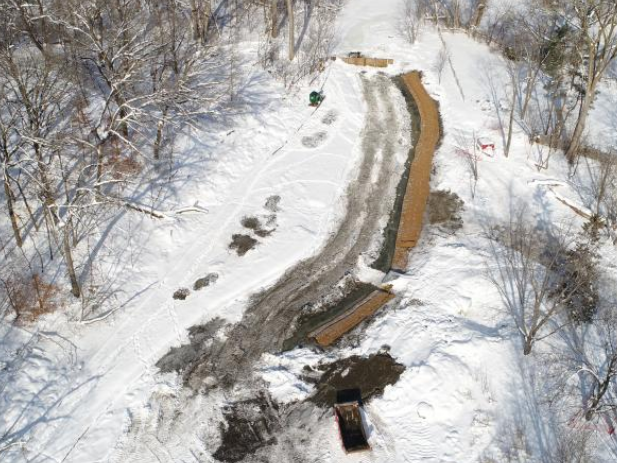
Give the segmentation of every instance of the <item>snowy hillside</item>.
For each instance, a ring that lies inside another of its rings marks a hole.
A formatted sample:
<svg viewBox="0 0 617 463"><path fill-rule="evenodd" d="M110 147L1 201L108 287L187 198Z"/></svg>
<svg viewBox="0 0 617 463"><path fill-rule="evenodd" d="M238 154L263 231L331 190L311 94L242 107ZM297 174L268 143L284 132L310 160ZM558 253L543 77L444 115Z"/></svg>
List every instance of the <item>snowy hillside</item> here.
<svg viewBox="0 0 617 463"><path fill-rule="evenodd" d="M108 104L124 83L109 83L109 102L89 94L83 118L109 122L107 130L115 133L104 154L129 152L143 167L120 178L112 168L101 176L81 164L78 148L104 133L102 129L69 131L72 168L62 167L58 149L50 147L49 172L60 172L67 191L57 194L58 223L48 228L44 200L39 207L34 192L43 182L21 166L34 164L33 158L11 158L7 147L15 145L15 153L30 151L34 134L5 131L3 169L14 193L3 193L2 200L14 199L21 223L27 219L16 185L21 181L34 208L34 224L19 227L20 246L8 210L3 209L0 319L0 460L13 462L607 462L617 460L617 165L613 150L614 102L617 97L612 66L599 80L578 150L564 142L575 134L578 109L587 95L575 91L589 81L534 60L500 41L512 39L503 28L518 10L539 21L542 2L489 1L482 15L467 6L486 2L461 2L460 24L451 25L447 0L440 11L421 8L423 1L290 2L295 7L297 55L290 65L286 55L289 17L284 2L248 2L243 13L215 1L208 16L216 20L205 27L218 39L190 72L199 72L199 83L186 81L187 92L172 103L160 96L124 115L121 102L113 116L97 106ZM427 129L399 77L412 71L421 71L422 85L439 106L441 140L434 156L420 242L411 252L404 272L381 266L420 132ZM310 332L368 287L386 290L395 296L373 315L326 348L311 341ZM359 388L365 393L361 411L371 451L345 454L332 410L336 389ZM18 313L17 271L42 267L30 275L24 291L38 294L40 278L54 290L40 310ZM359 51L364 56L394 61L385 68L350 65L339 58ZM142 154L165 120L165 155ZM82 295L73 297L66 245L73 250ZM260 37L272 14L282 22L279 36ZM7 73L0 76L6 108L15 98ZM557 44L542 56L561 59L567 54ZM325 97L319 106L309 106L310 91L320 91ZM73 127L60 110L57 125ZM602 45L617 50L617 35ZM196 102L188 94L215 93ZM122 121L128 120L131 137L124 137ZM13 119L2 112L2 129ZM157 116L137 119L150 110Z"/></svg>

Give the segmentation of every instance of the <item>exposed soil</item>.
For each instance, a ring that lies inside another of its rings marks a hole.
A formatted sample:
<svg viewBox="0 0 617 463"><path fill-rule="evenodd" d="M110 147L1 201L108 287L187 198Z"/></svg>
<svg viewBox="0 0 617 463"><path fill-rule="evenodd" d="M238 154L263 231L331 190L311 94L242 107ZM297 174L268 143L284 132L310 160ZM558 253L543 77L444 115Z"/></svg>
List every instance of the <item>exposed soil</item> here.
<svg viewBox="0 0 617 463"><path fill-rule="evenodd" d="M368 357L352 356L335 362L324 367L324 372L316 385L316 391L309 400L320 406L333 406L337 399L337 390L360 389L362 401L366 402L374 396L382 394L386 386L396 383L401 375L405 370L405 366L398 363L387 353L379 353Z"/></svg>
<svg viewBox="0 0 617 463"><path fill-rule="evenodd" d="M397 91L392 82L387 76L377 75L370 78L363 78L363 92L368 108L362 138L363 157L356 171L356 177L350 184L346 193L347 202L346 213L336 231L318 254L298 264L287 272L274 286L254 296L241 321L232 327L223 341L216 340L196 361L183 367L185 383L195 390L205 390L214 382L221 386L230 387L241 381L250 379L253 365L264 352L280 351L285 340L291 337L295 330L295 321L302 313L302 307L319 302L321 298L326 297L343 277L356 266L359 256L369 248L372 240L382 232L379 221L391 211L397 185L401 176L402 168L395 158L396 149L403 125L393 104L390 92ZM376 181L371 177L376 165L380 166Z"/></svg>
<svg viewBox="0 0 617 463"><path fill-rule="evenodd" d="M258 243L256 239L246 234L232 234L232 241L229 245L229 249L235 250L238 256L242 256L246 254L250 250L254 248Z"/></svg>
<svg viewBox="0 0 617 463"><path fill-rule="evenodd" d="M224 325L223 319L219 318L215 318L204 324L194 326L189 329L189 343L173 348L167 353L156 363L156 367L163 373L172 372L176 372L181 373L186 367L196 361L201 354L210 346L216 334Z"/></svg>
<svg viewBox="0 0 617 463"><path fill-rule="evenodd" d="M320 419L327 415L330 420L332 404L341 400L340 392L349 393L349 389L360 390L359 398L363 403L382 393L385 387L396 382L405 369L403 365L396 363L390 355L382 353L366 357L354 356L325 365L318 370L307 370L306 380L316 383L316 392L307 401L280 407L264 392L249 400L226 404L224 411L225 424L221 426L222 442L214 454L217 460L234 463L251 456L251 461L282 461L272 459L270 453L279 438L289 438L288 434L302 422L304 427L313 423L319 425ZM310 438L310 430L300 428L297 435L292 434L292 438L297 445L302 438ZM303 461L300 455L288 454L286 461ZM256 458L255 454L262 455L264 459ZM293 446L288 448L290 452L294 450Z"/></svg>
<svg viewBox="0 0 617 463"><path fill-rule="evenodd" d="M218 280L218 276L220 276L216 273L209 273L208 275L195 281L193 288L196 291L200 290L213 284Z"/></svg>
<svg viewBox="0 0 617 463"><path fill-rule="evenodd" d="M258 449L276 443L275 434L282 431L277 416L278 407L262 394L256 398L227 405L223 413L227 423L221 425L222 441L219 447L213 454L214 458L220 461L231 463L241 461L246 457L255 453Z"/></svg>
<svg viewBox="0 0 617 463"><path fill-rule="evenodd" d="M441 190L437 190L430 193L428 204L428 220L431 225L439 225L454 232L461 228L463 224L460 213L465 203L459 198L457 194L449 191Z"/></svg>
<svg viewBox="0 0 617 463"><path fill-rule="evenodd" d="M280 209L279 203L280 205L281 197L278 195L273 195L269 197L268 197L265 203L264 208L269 211L273 213L277 213Z"/></svg>
<svg viewBox="0 0 617 463"><path fill-rule="evenodd" d="M253 230L253 231L261 229L262 227L261 221L257 217L251 216L249 217L244 217L241 221L241 225L246 228Z"/></svg>
<svg viewBox="0 0 617 463"><path fill-rule="evenodd" d="M271 234L275 231L274 227L269 229L264 227L261 221L258 217L250 216L252 217L244 217L241 222L242 226L253 231L254 234L259 237L264 238ZM276 221L276 215L272 215L267 218L267 226L271 227L275 225Z"/></svg>
<svg viewBox="0 0 617 463"><path fill-rule="evenodd" d="M175 291L172 295L173 299L180 300L185 300L190 294L190 290L187 288L179 288L179 289Z"/></svg>

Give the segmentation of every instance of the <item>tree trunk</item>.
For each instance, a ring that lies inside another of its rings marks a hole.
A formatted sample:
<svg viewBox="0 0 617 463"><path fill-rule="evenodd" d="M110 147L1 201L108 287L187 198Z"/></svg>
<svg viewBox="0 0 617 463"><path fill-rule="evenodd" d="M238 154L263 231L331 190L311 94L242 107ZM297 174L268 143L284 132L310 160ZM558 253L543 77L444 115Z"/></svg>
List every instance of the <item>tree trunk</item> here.
<svg viewBox="0 0 617 463"><path fill-rule="evenodd" d="M65 261L67 268L71 285L71 292L75 298L79 298L81 294L79 282L76 275L70 242L70 238L72 227L72 219L68 218L64 226L63 235L63 248Z"/></svg>
<svg viewBox="0 0 617 463"><path fill-rule="evenodd" d="M460 28L460 7L459 0L454 0L453 11L453 19L452 23L454 28Z"/></svg>
<svg viewBox="0 0 617 463"><path fill-rule="evenodd" d="M191 19L193 31L193 39L196 41L201 41L202 35L199 18L199 11L197 3L197 0L190 0L191 12Z"/></svg>
<svg viewBox="0 0 617 463"><path fill-rule="evenodd" d="M4 188L5 194L7 201L7 205L8 213L16 242L17 246L21 248L23 244L22 239L20 235L19 228L16 215L14 211L14 195L10 187L8 179L5 175L4 184Z"/></svg>
<svg viewBox="0 0 617 463"><path fill-rule="evenodd" d="M595 88L595 84L590 84L586 94L582 101L574 131L567 151L566 156L570 164L574 164L578 156L578 151L581 145L582 138L585 127L588 114L594 99Z"/></svg>
<svg viewBox="0 0 617 463"><path fill-rule="evenodd" d="M160 158L160 151L162 143L163 136L163 132L165 124L168 109L167 110L167 106L163 111L162 118L158 121L157 125L157 129L156 136L153 148L153 157L157 162Z"/></svg>
<svg viewBox="0 0 617 463"><path fill-rule="evenodd" d="M204 42L206 41L209 27L210 20L212 12L211 0L204 0L204 9L202 17L203 17L202 30L202 34Z"/></svg>
<svg viewBox="0 0 617 463"><path fill-rule="evenodd" d="M526 356L530 354L532 350L533 340L533 338L529 337L525 337L524 342L524 347L523 354Z"/></svg>
<svg viewBox="0 0 617 463"><path fill-rule="evenodd" d="M295 54L294 23L293 0L286 0L288 16L288 24L289 46L288 44L289 50L289 61L293 61Z"/></svg>
<svg viewBox="0 0 617 463"><path fill-rule="evenodd" d="M33 212L28 202L24 191L19 182L20 181L16 181L17 186L21 196L22 200L23 201L30 218L37 233L40 229L39 225L36 220L34 216Z"/></svg>
<svg viewBox="0 0 617 463"><path fill-rule="evenodd" d="M507 140L504 152L506 159L509 155L512 138L513 126L516 102L518 94L517 90L516 85L513 85L513 94L508 126Z"/></svg>
<svg viewBox="0 0 617 463"><path fill-rule="evenodd" d="M103 164L103 148L102 141L97 140L96 149L96 154L97 158L96 165L96 183L94 188L97 195L100 193L100 185L102 178L103 172L102 174Z"/></svg>
<svg viewBox="0 0 617 463"><path fill-rule="evenodd" d="M270 16L271 16L271 38L277 38L279 34L278 25L279 18L278 17L278 0L271 0Z"/></svg>
<svg viewBox="0 0 617 463"><path fill-rule="evenodd" d="M474 34L479 27L481 23L484 13L486 9L487 3L488 0L478 0L476 7L472 15L472 20L471 18L470 26L473 30Z"/></svg>

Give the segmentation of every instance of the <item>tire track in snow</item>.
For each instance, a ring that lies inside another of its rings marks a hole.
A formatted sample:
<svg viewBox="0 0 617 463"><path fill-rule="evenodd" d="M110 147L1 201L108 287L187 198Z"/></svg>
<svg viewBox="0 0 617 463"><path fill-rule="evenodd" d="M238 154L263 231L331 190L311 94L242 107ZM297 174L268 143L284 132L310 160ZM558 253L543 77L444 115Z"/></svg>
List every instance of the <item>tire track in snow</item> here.
<svg viewBox="0 0 617 463"><path fill-rule="evenodd" d="M182 275L179 279L166 277L154 292L131 310L131 316L126 316L110 337L94 350L82 356L93 369L90 373L90 377L100 377L99 382L109 383L104 386L97 384L96 391L105 391L91 396L89 408L103 411L94 415L82 408L73 413L74 422L71 427L80 438L123 399L146 374L151 374L152 361L156 360L156 352L160 341L148 346L148 355L142 349L142 339L145 333L152 332L152 327L156 324L160 324L162 319L170 316L176 320L174 302L170 301L160 305L156 302L168 298L170 289L193 281L204 260L212 251L219 241L227 232L227 228L238 220L238 216L254 194L255 186L279 159L275 158L267 159L263 163L254 162L260 166L257 172L247 172L243 174L246 182L239 179L235 182L236 190L232 195L237 195L236 207L231 211L221 207L216 214L209 216L209 221L222 224L218 228L218 233L187 247L185 251L176 258L167 275ZM56 430L52 430L44 436L40 435L40 443L60 441L56 436L64 431L61 425ZM72 452L82 444L77 441L68 453L58 450L64 460L71 461ZM228 300L232 301L246 289L240 287L235 293L229 294ZM130 352L134 352L135 358L142 368L134 368ZM142 317L143 321L136 332L134 322L136 317ZM186 261L192 264L185 268ZM349 93L355 99L357 95Z"/></svg>
<svg viewBox="0 0 617 463"><path fill-rule="evenodd" d="M228 386L251 377L253 364L266 352L279 350L293 327L293 322L299 314L302 306L330 293L332 289L348 271L356 267L359 256L369 248L373 236L381 233L380 219L388 214L390 204L393 200L400 170L396 157L394 140L398 140L401 124L394 107L391 94L395 86L388 77L377 75L370 79L363 78L363 92L369 109L362 140L364 155L356 177L349 186L346 194L347 206L345 215L337 231L317 255L302 262L291 270L274 286L259 296L256 303L246 311L241 322L234 326L224 342L213 345L210 353L193 365L186 365L187 380L195 389L199 389L203 379L213 375ZM381 163L377 184L373 182L371 173L381 151Z"/></svg>
<svg viewBox="0 0 617 463"><path fill-rule="evenodd" d="M396 145L400 137L402 122L393 105L393 96L397 95L400 100L401 114L405 114L403 98L389 78L382 76L361 79L368 110L362 135L362 160L355 172L355 179L346 187L345 201L347 206L345 214L337 229L314 256L298 264L284 275L279 282L258 296L257 302L246 311L242 320L229 331L224 340L220 340L211 348L210 353L195 364L186 365L187 381L194 389L201 389L203 379L214 376L226 386L252 381L252 366L265 352L278 350L289 334L293 320L300 313L296 309L311 301L331 292L333 286L351 269L357 265L358 257L368 249L372 240L382 232L382 218L388 214L393 201L404 156L398 157ZM379 164L376 184L374 176L375 164ZM331 226L328 222L319 227Z"/></svg>

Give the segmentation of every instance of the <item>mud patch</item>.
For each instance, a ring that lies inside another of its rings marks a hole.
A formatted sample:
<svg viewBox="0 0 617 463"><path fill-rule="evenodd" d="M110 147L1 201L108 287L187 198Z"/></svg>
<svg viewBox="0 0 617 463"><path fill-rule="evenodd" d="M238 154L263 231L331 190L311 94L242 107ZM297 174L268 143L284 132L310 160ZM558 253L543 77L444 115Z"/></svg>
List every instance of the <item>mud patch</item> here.
<svg viewBox="0 0 617 463"><path fill-rule="evenodd" d="M241 221L241 225L246 228L253 230L257 230L262 228L261 221L260 222L259 218L251 216L252 217L244 217Z"/></svg>
<svg viewBox="0 0 617 463"><path fill-rule="evenodd" d="M437 190L430 193L428 203L428 220L431 225L438 225L443 228L453 232L459 230L464 225L460 213L464 206L464 201L461 200L456 193L444 190Z"/></svg>
<svg viewBox="0 0 617 463"><path fill-rule="evenodd" d="M360 388L363 401L367 401L374 396L382 394L385 387L396 383L405 370L405 366L398 363L387 353L378 353L368 357L352 356L322 367L324 372L316 385L316 392L309 399L317 405L324 406L333 406L336 401L337 391L342 390ZM310 381L310 373L306 379Z"/></svg>
<svg viewBox="0 0 617 463"><path fill-rule="evenodd" d="M243 234L232 234L232 241L229 245L229 249L235 250L238 256L242 256L246 254L250 250L254 249L254 248L258 243L258 241L249 235Z"/></svg>
<svg viewBox="0 0 617 463"><path fill-rule="evenodd" d="M278 195L272 195L267 198L265 203L264 206L265 209L273 213L276 213L280 211L280 206L279 206L281 199L282 198Z"/></svg>
<svg viewBox="0 0 617 463"><path fill-rule="evenodd" d="M172 296L174 300L185 300L190 294L190 290L187 288L180 288L174 292Z"/></svg>
<svg viewBox="0 0 617 463"><path fill-rule="evenodd" d="M322 118L321 122L325 125L330 125L334 123L338 118L338 114L335 110L331 110Z"/></svg>
<svg viewBox="0 0 617 463"><path fill-rule="evenodd" d="M316 148L322 144L326 140L327 136L327 132L318 132L312 135L302 137L301 142L304 147L309 148Z"/></svg>
<svg viewBox="0 0 617 463"><path fill-rule="evenodd" d="M252 230L254 234L262 238L266 237L275 232L273 228L268 229L264 227L261 221L258 217L250 216L252 217L244 217L241 222L241 225L246 228ZM267 217L267 226L271 227L275 225L276 221L276 216L275 215Z"/></svg>
<svg viewBox="0 0 617 463"><path fill-rule="evenodd" d="M216 318L202 325L198 325L194 326L189 329L189 344L185 344L178 347L173 347L156 363L156 367L163 373L174 372L180 373L188 366L192 364L211 344L217 333L224 326L224 320L220 318Z"/></svg>
<svg viewBox="0 0 617 463"><path fill-rule="evenodd" d="M196 291L200 290L210 285L215 283L218 279L219 275L216 273L209 273L208 275L195 281L193 288Z"/></svg>
<svg viewBox="0 0 617 463"><path fill-rule="evenodd" d="M227 405L223 411L225 423L221 425L222 443L213 455L216 460L231 463L240 461L264 447L277 443L275 435L281 431L278 418L278 406L262 394L256 398Z"/></svg>

